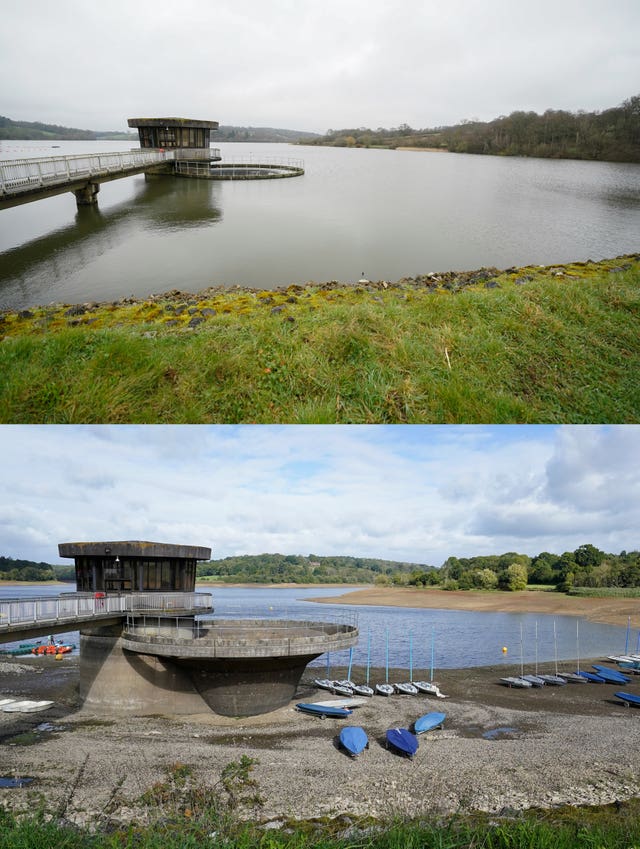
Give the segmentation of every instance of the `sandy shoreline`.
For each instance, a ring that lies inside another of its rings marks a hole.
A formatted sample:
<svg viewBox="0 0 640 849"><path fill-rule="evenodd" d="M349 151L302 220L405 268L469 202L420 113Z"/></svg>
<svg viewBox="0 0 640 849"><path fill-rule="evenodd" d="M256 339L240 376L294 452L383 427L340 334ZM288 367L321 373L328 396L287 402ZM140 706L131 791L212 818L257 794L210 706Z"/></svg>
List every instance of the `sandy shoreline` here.
<svg viewBox="0 0 640 849"><path fill-rule="evenodd" d="M424 589L397 587L373 587L364 589L348 591L335 597L323 597L308 600L321 603L462 610L482 612L531 613L580 616L592 621L621 626L625 626L630 616L636 623L640 617L640 599L628 598L593 598L568 596L562 593L538 591L502 592L448 591L434 589Z"/></svg>
<svg viewBox="0 0 640 849"><path fill-rule="evenodd" d="M172 764L189 765L198 784L214 791L223 767L245 755L257 760L253 775L265 804L242 814L260 822L342 816L387 817L480 810L494 812L571 804L603 804L640 795L640 718L637 710L626 708L614 697L615 686L588 684L523 691L502 686L498 677L516 672L512 665L440 672L438 682L447 699L439 700L426 696L373 697L347 720L318 719L295 711L295 702L331 697L312 683L321 670L309 668L291 705L262 717L224 718L212 714L183 717L97 715L78 707L78 658L40 660L0 662L1 694L53 698L56 704L44 713L21 715L0 712L1 775L35 777L33 784L18 790L0 789L0 802L15 810L30 810L44 797L49 808L77 825L147 822L152 813L142 804L141 795L156 783L165 781ZM413 762L394 754L384 747L385 730L395 726L409 727L419 715L435 710L447 713L444 730L423 737ZM358 760L350 760L335 744L344 722L365 727L371 746ZM406 680L406 670L391 670L390 680ZM639 692L640 676L625 688ZM383 680L380 670L372 680Z"/></svg>

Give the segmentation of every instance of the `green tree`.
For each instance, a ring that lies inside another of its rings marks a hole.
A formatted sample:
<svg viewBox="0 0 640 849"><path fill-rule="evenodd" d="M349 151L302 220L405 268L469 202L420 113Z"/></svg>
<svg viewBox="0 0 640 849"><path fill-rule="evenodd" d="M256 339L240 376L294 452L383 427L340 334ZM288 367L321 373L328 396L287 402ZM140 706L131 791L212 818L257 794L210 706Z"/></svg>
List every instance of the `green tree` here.
<svg viewBox="0 0 640 849"><path fill-rule="evenodd" d="M505 569L505 577L504 588L510 591L521 591L526 589L527 585L527 569L523 564L513 563Z"/></svg>

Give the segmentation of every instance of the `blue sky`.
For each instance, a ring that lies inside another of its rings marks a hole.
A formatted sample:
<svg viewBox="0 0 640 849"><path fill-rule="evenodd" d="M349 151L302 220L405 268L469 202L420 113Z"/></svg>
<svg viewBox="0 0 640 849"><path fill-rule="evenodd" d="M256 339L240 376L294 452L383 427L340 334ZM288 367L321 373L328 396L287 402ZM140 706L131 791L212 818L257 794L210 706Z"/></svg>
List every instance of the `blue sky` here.
<svg viewBox="0 0 640 849"><path fill-rule="evenodd" d="M516 110L603 110L638 93L640 10L639 0L539 0L533 4L511 0L350 0L183 0L113 0L103 3L74 0L3 2L0 36L0 76L5 82L0 112L10 118L94 129L126 129L127 117L178 116L215 120L224 124L266 126L323 132L330 128L394 126L433 127L469 119L489 120Z"/></svg>
<svg viewBox="0 0 640 849"><path fill-rule="evenodd" d="M380 557L439 566L450 555L463 556L517 551L532 554L545 550L561 553L588 542L611 552L637 549L640 515L640 428L592 426L156 426L7 426L0 428L3 474L0 483L0 555L57 562L57 544L64 541L136 539L210 546L214 557L248 553L335 554Z"/></svg>

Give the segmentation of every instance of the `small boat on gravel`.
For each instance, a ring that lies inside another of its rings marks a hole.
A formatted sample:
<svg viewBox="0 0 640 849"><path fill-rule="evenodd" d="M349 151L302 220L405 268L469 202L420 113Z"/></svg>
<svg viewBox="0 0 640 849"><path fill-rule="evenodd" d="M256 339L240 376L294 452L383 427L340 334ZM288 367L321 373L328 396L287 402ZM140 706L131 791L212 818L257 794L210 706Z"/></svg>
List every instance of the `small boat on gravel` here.
<svg viewBox="0 0 640 849"><path fill-rule="evenodd" d="M600 684L605 683L605 679L601 676L595 673L591 673L587 671L578 670L576 674L577 674L584 678L589 682L594 683L598 683Z"/></svg>
<svg viewBox="0 0 640 849"><path fill-rule="evenodd" d="M35 712L43 710L53 705L53 701L49 700L15 700L11 699L0 708L5 712L28 713Z"/></svg>
<svg viewBox="0 0 640 849"><path fill-rule="evenodd" d="M374 690L369 686L365 684L360 685L355 683L352 688L355 695L367 697L372 697L374 694Z"/></svg>
<svg viewBox="0 0 640 849"><path fill-rule="evenodd" d="M629 683L631 680L629 676L625 675L618 671L598 664L592 664L597 674L604 678L607 683Z"/></svg>
<svg viewBox="0 0 640 849"><path fill-rule="evenodd" d="M416 754L419 745L417 736L404 728L391 728L386 733L386 740L387 748L391 747L401 754L411 758Z"/></svg>
<svg viewBox="0 0 640 849"><path fill-rule="evenodd" d="M566 683L579 683L583 684L588 683L586 678L585 678L577 672L561 672L558 674L568 682Z"/></svg>
<svg viewBox="0 0 640 849"><path fill-rule="evenodd" d="M614 695L625 703L627 707L631 705L638 707L640 707L640 696L622 691L614 692Z"/></svg>
<svg viewBox="0 0 640 849"><path fill-rule="evenodd" d="M352 714L352 710L338 707L332 707L315 703L296 703L296 709L302 712L318 716L321 718L329 717L336 718L346 718Z"/></svg>
<svg viewBox="0 0 640 849"><path fill-rule="evenodd" d="M375 690L377 695L388 696L393 695L395 692L394 686L385 682L380 684L376 684Z"/></svg>
<svg viewBox="0 0 640 849"><path fill-rule="evenodd" d="M416 735L430 731L435 729L442 728L447 715L439 712L432 712L419 717L414 723L414 732Z"/></svg>
<svg viewBox="0 0 640 849"><path fill-rule="evenodd" d="M522 676L523 680L529 681L533 687L541 687L545 685L545 682L543 678L537 675L531 674L526 674Z"/></svg>
<svg viewBox="0 0 640 849"><path fill-rule="evenodd" d="M433 695L439 698L446 698L447 696L440 691L439 687L435 684L431 682L425 681L412 681L413 685L417 688L419 692L429 695Z"/></svg>
<svg viewBox="0 0 640 849"><path fill-rule="evenodd" d="M340 745L344 748L351 757L355 758L365 749L369 747L368 737L363 728L356 726L347 726L340 731L339 738Z"/></svg>
<svg viewBox="0 0 640 849"><path fill-rule="evenodd" d="M402 683L396 683L394 686L395 691L400 694L411 695L418 695L418 690L412 683L408 682L404 682Z"/></svg>
<svg viewBox="0 0 640 849"><path fill-rule="evenodd" d="M553 686L564 686L568 683L563 677L557 674L540 674L539 677L543 679L546 684Z"/></svg>
<svg viewBox="0 0 640 849"><path fill-rule="evenodd" d="M330 679L314 679L314 685L321 689L325 689L332 692L333 686L333 681Z"/></svg>
<svg viewBox="0 0 640 849"><path fill-rule="evenodd" d="M321 701L316 701L312 704L324 707L351 708L359 707L367 703L367 698L353 698L345 697L343 698L332 699Z"/></svg>
<svg viewBox="0 0 640 849"><path fill-rule="evenodd" d="M531 682L527 681L523 677L509 676L498 679L501 683L509 687L524 688L531 688L532 686Z"/></svg>
<svg viewBox="0 0 640 849"><path fill-rule="evenodd" d="M354 692L350 682L345 680L339 681L332 681L332 692L339 695L346 696L353 696Z"/></svg>

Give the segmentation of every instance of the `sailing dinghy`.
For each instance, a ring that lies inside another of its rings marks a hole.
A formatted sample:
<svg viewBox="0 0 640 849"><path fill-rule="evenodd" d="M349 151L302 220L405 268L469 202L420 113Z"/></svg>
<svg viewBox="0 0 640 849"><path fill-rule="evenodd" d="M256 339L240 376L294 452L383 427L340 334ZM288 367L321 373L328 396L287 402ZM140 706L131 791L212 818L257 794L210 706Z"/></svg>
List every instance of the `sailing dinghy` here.
<svg viewBox="0 0 640 849"><path fill-rule="evenodd" d="M596 674L600 675L608 683L617 683L621 684L630 682L630 677L608 667L596 664L591 664L596 671Z"/></svg>
<svg viewBox="0 0 640 849"><path fill-rule="evenodd" d="M625 703L627 707L631 705L638 707L640 707L640 696L622 691L614 692L614 695Z"/></svg>
<svg viewBox="0 0 640 849"><path fill-rule="evenodd" d="M408 682L404 682L402 683L396 683L394 686L396 692L400 694L411 695L418 695L418 690L412 683Z"/></svg>
<svg viewBox="0 0 640 849"><path fill-rule="evenodd" d="M579 670L575 673L584 678L588 681L594 683L605 683L605 678L595 673L591 673L587 671Z"/></svg>
<svg viewBox="0 0 640 849"><path fill-rule="evenodd" d="M432 712L419 717L414 723L414 732L416 735L430 731L435 729L442 728L447 715L439 712Z"/></svg>
<svg viewBox="0 0 640 849"><path fill-rule="evenodd" d="M296 710L318 716L322 718L328 717L337 718L346 718L352 714L352 710L344 708L327 706L314 703L296 703Z"/></svg>
<svg viewBox="0 0 640 849"><path fill-rule="evenodd" d="M414 756L418 748L418 739L415 734L403 728L391 728L386 733L387 748L391 747L401 754L405 755L410 758Z"/></svg>
<svg viewBox="0 0 640 849"><path fill-rule="evenodd" d="M340 731L339 738L339 742L351 757L355 758L366 748L368 748L369 744L367 735L363 728L355 726L347 726Z"/></svg>
<svg viewBox="0 0 640 849"><path fill-rule="evenodd" d="M430 695L434 695L438 698L446 698L447 696L440 691L439 687L435 684L431 682L425 681L412 681L413 685L417 688L419 692L424 693Z"/></svg>

